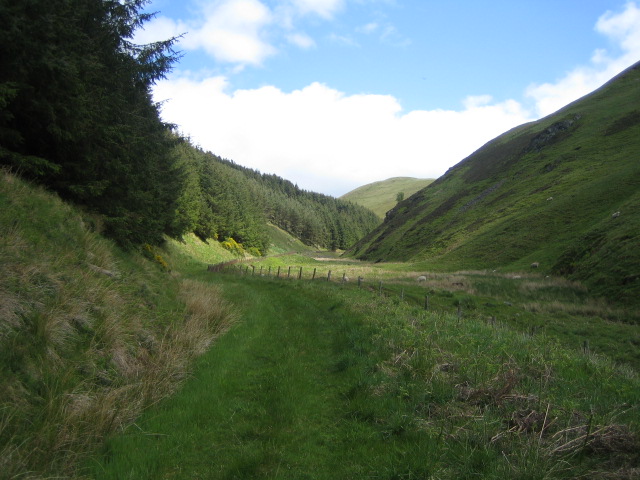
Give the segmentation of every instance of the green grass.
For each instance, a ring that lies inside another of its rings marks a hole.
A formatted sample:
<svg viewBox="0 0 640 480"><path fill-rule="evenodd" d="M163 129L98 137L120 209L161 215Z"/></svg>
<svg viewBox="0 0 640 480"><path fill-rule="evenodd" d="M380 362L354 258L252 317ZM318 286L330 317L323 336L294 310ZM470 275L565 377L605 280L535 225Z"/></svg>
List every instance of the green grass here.
<svg viewBox="0 0 640 480"><path fill-rule="evenodd" d="M331 252L307 252L272 258L245 259L249 274L207 272L206 265L229 258L217 242L205 244L192 237L141 253L121 251L95 233L100 223L10 175L3 175L0 185L0 308L3 323L0 333L0 470L5 477L176 478L556 478L632 476L640 467L639 444L638 316L636 312L596 299L585 285L539 274L477 271L435 273L426 269L428 263L370 263L342 258ZM627 223L606 232L625 244ZM228 332L231 309L239 320ZM424 295L430 295L429 312L424 309ZM415 277L425 274L428 281L418 284ZM279 266L282 278L273 278ZM295 280L302 266L302 281Z"/></svg>
<svg viewBox="0 0 640 480"><path fill-rule="evenodd" d="M396 206L398 193L402 192L405 199L433 182L433 179L420 179L409 177L396 177L381 181L376 182L362 186L344 195L340 198L363 206L373 211L380 219L384 219L386 213Z"/></svg>
<svg viewBox="0 0 640 480"><path fill-rule="evenodd" d="M348 279L343 288L355 289L361 277L361 288L379 293L381 281L383 294L397 299L403 296L406 301L418 306L424 306L427 295L430 310L444 313L457 313L459 305L463 315L485 319L493 318L495 322L509 325L524 333L544 334L557 340L568 348L579 350L587 341L591 351L608 356L611 360L640 370L640 317L635 309L593 296L589 289L579 282L528 272L507 273L480 271L446 272L431 272L422 269L425 265L405 263L382 263L372 264L347 258L329 258L325 256L290 255L281 257L252 260L240 266L229 267L229 272L239 272L241 268L248 276L259 275L276 277L280 268L280 279L298 279L301 268L303 281L310 281L315 273L315 282L326 282L330 270L332 283L342 284L343 275ZM427 275L427 281L419 284L416 280L419 275Z"/></svg>
<svg viewBox="0 0 640 480"><path fill-rule="evenodd" d="M105 437L133 421L144 408L173 393L188 371L191 360L221 332L232 316L212 287L181 279L167 271L169 267L161 250L144 251L151 260L136 252L124 252L95 232L100 226L96 218L80 212L49 193L3 171L0 175L0 360L0 478L73 478L82 459L101 445Z"/></svg>
<svg viewBox="0 0 640 480"><path fill-rule="evenodd" d="M276 226L269 223L268 228L270 240L269 255L276 255L285 254L293 252L300 253L313 251L314 249L304 244L298 239Z"/></svg>
<svg viewBox="0 0 640 480"><path fill-rule="evenodd" d="M637 375L600 357L567 350L545 336L532 336L478 319L459 320L456 315L428 313L419 308L363 290L342 288L339 284L302 282L219 274L211 279L223 286L226 298L242 308L240 322L199 360L195 374L180 393L147 413L123 435L110 439L102 457L91 466L92 478L253 478L294 479L377 478L571 478L629 472L640 465L638 435L640 384Z"/></svg>

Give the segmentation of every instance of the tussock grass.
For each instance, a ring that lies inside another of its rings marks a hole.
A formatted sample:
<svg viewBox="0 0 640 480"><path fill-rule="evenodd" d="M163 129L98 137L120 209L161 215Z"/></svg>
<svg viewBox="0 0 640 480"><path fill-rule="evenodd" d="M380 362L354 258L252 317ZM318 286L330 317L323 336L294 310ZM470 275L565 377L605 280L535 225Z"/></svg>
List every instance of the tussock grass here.
<svg viewBox="0 0 640 480"><path fill-rule="evenodd" d="M232 322L233 314L214 287L170 275L141 256L121 252L112 244L91 231L90 224L73 209L49 194L3 172L0 178L0 305L0 468L3 477L74 476L80 460L100 445L107 436L129 424L148 406L173 393L186 377L192 362Z"/></svg>

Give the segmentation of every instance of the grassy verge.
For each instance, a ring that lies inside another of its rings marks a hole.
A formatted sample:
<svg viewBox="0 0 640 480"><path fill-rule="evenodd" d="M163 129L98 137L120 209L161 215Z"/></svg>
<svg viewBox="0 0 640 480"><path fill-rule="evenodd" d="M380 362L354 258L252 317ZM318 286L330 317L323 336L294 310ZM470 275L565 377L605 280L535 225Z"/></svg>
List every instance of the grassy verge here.
<svg viewBox="0 0 640 480"><path fill-rule="evenodd" d="M124 434L111 440L103 458L91 467L94 478L258 478L297 479L374 478L378 479L457 478L610 478L633 475L640 467L639 419L640 381L631 370L620 369L602 357L566 350L547 337L524 335L510 328L475 319L460 320L456 315L437 314L363 290L348 290L334 284L294 282L234 276L217 276L228 299L241 307L241 321L204 356L183 391L146 415Z"/></svg>
<svg viewBox="0 0 640 480"><path fill-rule="evenodd" d="M173 393L186 376L193 358L204 350L217 335L227 327L233 316L214 288L195 281L186 281L169 273L167 259L157 250L149 248L144 251L151 261L138 253L124 253L92 230L91 221L50 194L3 172L0 178L0 357L0 478L74 477L83 458L102 444L104 438L133 421L142 410Z"/></svg>

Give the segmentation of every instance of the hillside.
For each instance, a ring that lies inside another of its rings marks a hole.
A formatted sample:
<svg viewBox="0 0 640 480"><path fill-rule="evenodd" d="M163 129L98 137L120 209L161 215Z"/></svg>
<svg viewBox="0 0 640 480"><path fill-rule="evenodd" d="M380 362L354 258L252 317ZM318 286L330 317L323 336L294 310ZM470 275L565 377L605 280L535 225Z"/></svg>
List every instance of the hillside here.
<svg viewBox="0 0 640 480"><path fill-rule="evenodd" d="M358 258L376 261L422 261L426 268L527 270L531 264L538 263L542 272L561 274L583 281L597 293L615 300L637 303L640 296L640 112L640 65L636 64L593 93L538 121L520 126L496 138L449 170L445 175L401 203L389 213L384 223L358 243L350 252Z"/></svg>
<svg viewBox="0 0 640 480"><path fill-rule="evenodd" d="M379 218L384 219L387 212L397 204L397 197L399 193L403 194L404 198L408 198L419 190L425 187L433 181L432 179L421 179L409 177L395 177L385 180L371 183L357 188L339 197L343 200L347 200L365 207L373 211Z"/></svg>
<svg viewBox="0 0 640 480"><path fill-rule="evenodd" d="M234 316L215 288L197 281L183 279L170 271L176 266L165 252L149 245L136 252L125 252L95 231L102 228L99 218L73 207L51 194L0 169L0 353L0 478L52 478L74 478L79 460L102 444L105 438L136 418L143 409L174 393L189 371L193 359L207 349L213 340L229 326ZM219 258L224 258L225 251L219 247Z"/></svg>

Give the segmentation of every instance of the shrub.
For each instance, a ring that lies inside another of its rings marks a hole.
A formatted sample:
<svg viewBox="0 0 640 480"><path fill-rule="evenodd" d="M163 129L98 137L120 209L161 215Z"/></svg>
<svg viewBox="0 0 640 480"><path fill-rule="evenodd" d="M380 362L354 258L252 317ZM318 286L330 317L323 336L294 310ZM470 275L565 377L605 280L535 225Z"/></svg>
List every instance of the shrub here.
<svg viewBox="0 0 640 480"><path fill-rule="evenodd" d="M234 240L232 237L226 237L225 241L221 242L222 247L229 251L235 255L242 256L246 253L242 245Z"/></svg>

